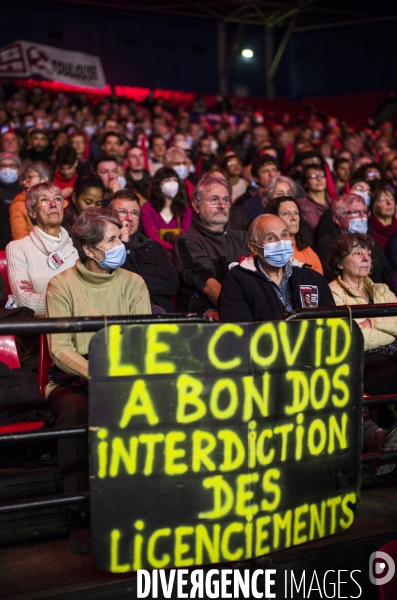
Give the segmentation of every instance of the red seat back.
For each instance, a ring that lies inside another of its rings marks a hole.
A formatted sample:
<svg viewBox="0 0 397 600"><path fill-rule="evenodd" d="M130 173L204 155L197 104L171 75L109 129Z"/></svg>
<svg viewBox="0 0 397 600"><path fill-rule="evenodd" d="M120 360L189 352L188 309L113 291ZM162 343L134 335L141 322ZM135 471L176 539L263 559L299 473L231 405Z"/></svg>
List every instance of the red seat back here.
<svg viewBox="0 0 397 600"><path fill-rule="evenodd" d="M20 362L17 349L15 337L11 335L7 335L3 336L0 336L0 361L8 365L9 368L20 368Z"/></svg>
<svg viewBox="0 0 397 600"><path fill-rule="evenodd" d="M44 395L44 390L49 381L48 373L48 369L52 366L53 362L50 354L48 346L47 337L44 333L40 335L39 350L38 377L39 390L42 395Z"/></svg>
<svg viewBox="0 0 397 600"><path fill-rule="evenodd" d="M0 274L3 278L6 284L6 292L7 296L5 302L1 304L2 308L4 306L6 301L7 301L8 295L12 293L11 290L9 283L8 276L7 267L6 254L4 250L3 250L1 251L0 252Z"/></svg>
<svg viewBox="0 0 397 600"><path fill-rule="evenodd" d="M387 583L377 586L377 594L378 600L396 600L397 596L397 572L392 579ZM387 543L380 547L378 551L383 552L389 555L394 562L397 569L397 540L393 540ZM382 560L382 557L379 558Z"/></svg>

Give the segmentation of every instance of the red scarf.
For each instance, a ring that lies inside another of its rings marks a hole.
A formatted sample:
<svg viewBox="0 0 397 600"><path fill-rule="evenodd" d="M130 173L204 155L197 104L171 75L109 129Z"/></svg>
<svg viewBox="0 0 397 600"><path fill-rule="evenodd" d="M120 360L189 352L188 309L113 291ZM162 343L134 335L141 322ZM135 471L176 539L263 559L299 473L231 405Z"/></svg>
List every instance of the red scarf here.
<svg viewBox="0 0 397 600"><path fill-rule="evenodd" d="M381 223L377 218L371 215L370 219L372 224L374 236L373 236L376 242L383 250L385 247L387 242L390 237L397 229L397 220L394 216L391 224L386 226Z"/></svg>

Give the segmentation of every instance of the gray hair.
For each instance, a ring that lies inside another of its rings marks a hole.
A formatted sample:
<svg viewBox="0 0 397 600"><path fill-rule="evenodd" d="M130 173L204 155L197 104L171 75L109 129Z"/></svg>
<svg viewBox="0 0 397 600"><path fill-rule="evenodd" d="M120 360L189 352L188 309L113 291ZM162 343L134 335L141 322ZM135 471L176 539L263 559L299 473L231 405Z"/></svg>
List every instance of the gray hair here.
<svg viewBox="0 0 397 600"><path fill-rule="evenodd" d="M203 199L204 194L208 192L214 185L223 185L227 191L229 196L232 197L232 190L231 186L229 182L222 174L209 172L203 175L200 179L193 193L192 200L195 201L198 206L200 205Z"/></svg>
<svg viewBox="0 0 397 600"><path fill-rule="evenodd" d="M272 182L269 188L265 199L265 203L269 202L273 198L273 194L278 183L286 183L290 186L292 194L293 199L296 199L298 195L298 189L295 181L291 178L284 176L277 176Z"/></svg>
<svg viewBox="0 0 397 600"><path fill-rule="evenodd" d="M34 162L28 161L23 164L19 172L19 180L22 184L23 179L27 176L28 173L33 172L37 173L39 177L43 182L47 177L48 180L52 179L52 171L51 167L47 164L43 162L39 161L40 162Z"/></svg>
<svg viewBox="0 0 397 600"><path fill-rule="evenodd" d="M176 158L180 159L184 161L187 161L187 156L184 150L178 147L174 146L168 149L165 154L165 159L164 166L169 166L173 161Z"/></svg>
<svg viewBox="0 0 397 600"><path fill-rule="evenodd" d="M264 214L260 215L253 220L249 226L248 231L248 241L256 245L261 245L263 237L263 227L262 222L266 219L270 217L277 218L281 220L281 218L269 213Z"/></svg>
<svg viewBox="0 0 397 600"><path fill-rule="evenodd" d="M41 194L45 191L53 192L58 194L62 196L61 190L51 182L47 181L47 182L40 183L30 188L27 193L25 201L25 206L27 210L31 210L37 203Z"/></svg>
<svg viewBox="0 0 397 600"><path fill-rule="evenodd" d="M104 208L98 209L94 208L90 208L82 212L74 224L71 231L73 244L77 250L81 262L86 262L88 258L83 249L83 245L95 246L101 242L105 234L105 230L108 223L112 223L121 229L122 224L117 214L111 210Z"/></svg>
<svg viewBox="0 0 397 600"><path fill-rule="evenodd" d="M333 217L341 217L342 213L349 209L353 203L359 201L365 206L366 206L365 200L357 194L351 193L349 194L345 194L339 197L332 202L331 207L331 212Z"/></svg>

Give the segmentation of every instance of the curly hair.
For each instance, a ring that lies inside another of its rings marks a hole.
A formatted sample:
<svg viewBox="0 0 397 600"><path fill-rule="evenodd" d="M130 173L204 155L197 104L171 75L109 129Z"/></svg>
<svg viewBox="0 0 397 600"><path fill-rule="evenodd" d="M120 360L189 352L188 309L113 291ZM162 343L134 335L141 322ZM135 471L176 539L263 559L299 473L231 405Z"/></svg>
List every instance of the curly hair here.
<svg viewBox="0 0 397 600"><path fill-rule="evenodd" d="M372 252L375 243L372 237L364 234L356 233L345 233L335 239L332 244L328 259L328 267L331 273L336 277L340 275L342 271L339 266L355 247L359 247Z"/></svg>
<svg viewBox="0 0 397 600"><path fill-rule="evenodd" d="M299 204L295 201L293 197L287 196L281 196L271 199L265 208L264 213L269 214L280 216L279 211L280 213L281 204L285 202L293 202L296 206L298 210L299 214L299 229L295 237L295 243L298 250L303 250L312 244L312 240L311 236L307 228L306 223L303 218Z"/></svg>
<svg viewBox="0 0 397 600"><path fill-rule="evenodd" d="M172 169L168 167L165 167L158 169L153 177L149 196L149 200L154 209L159 213L161 212L165 205L165 198L161 190L161 185L164 179L174 178L178 181L179 187L178 191L171 204L171 211L175 217L181 216L184 212L188 203L186 194L183 189L179 178L176 172Z"/></svg>

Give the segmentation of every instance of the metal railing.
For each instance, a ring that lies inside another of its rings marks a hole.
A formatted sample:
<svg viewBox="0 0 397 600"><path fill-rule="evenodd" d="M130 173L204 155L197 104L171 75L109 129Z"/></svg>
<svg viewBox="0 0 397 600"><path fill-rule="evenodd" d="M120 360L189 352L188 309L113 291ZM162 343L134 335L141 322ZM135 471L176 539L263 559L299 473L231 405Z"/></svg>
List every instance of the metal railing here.
<svg viewBox="0 0 397 600"><path fill-rule="evenodd" d="M83 317L48 319L27 319L22 322L5 320L0 322L0 335L17 335L21 333L21 323L25 334L71 333L94 332L111 325L121 325L150 324L157 321L168 323L205 323L218 321L194 314L189 315L173 313L173 314L142 316ZM281 319L287 321L302 319L348 318L369 318L389 316L397 316L397 304L385 304L381 305L367 305L351 306L351 312L346 306L299 309L293 311ZM0 444L11 444L25 442L42 441L69 437L88 436L88 426L58 429L51 429L31 432L15 433L0 435ZM59 495L46 498L36 498L10 503L0 503L0 514L30 508L41 508L51 506L61 506L86 502L89 497L89 492L73 495ZM373 407L389 404L397 404L397 395L384 396L372 396L363 400L363 406ZM373 462L381 462L397 458L397 451L392 451L379 454L363 454L362 463Z"/></svg>

